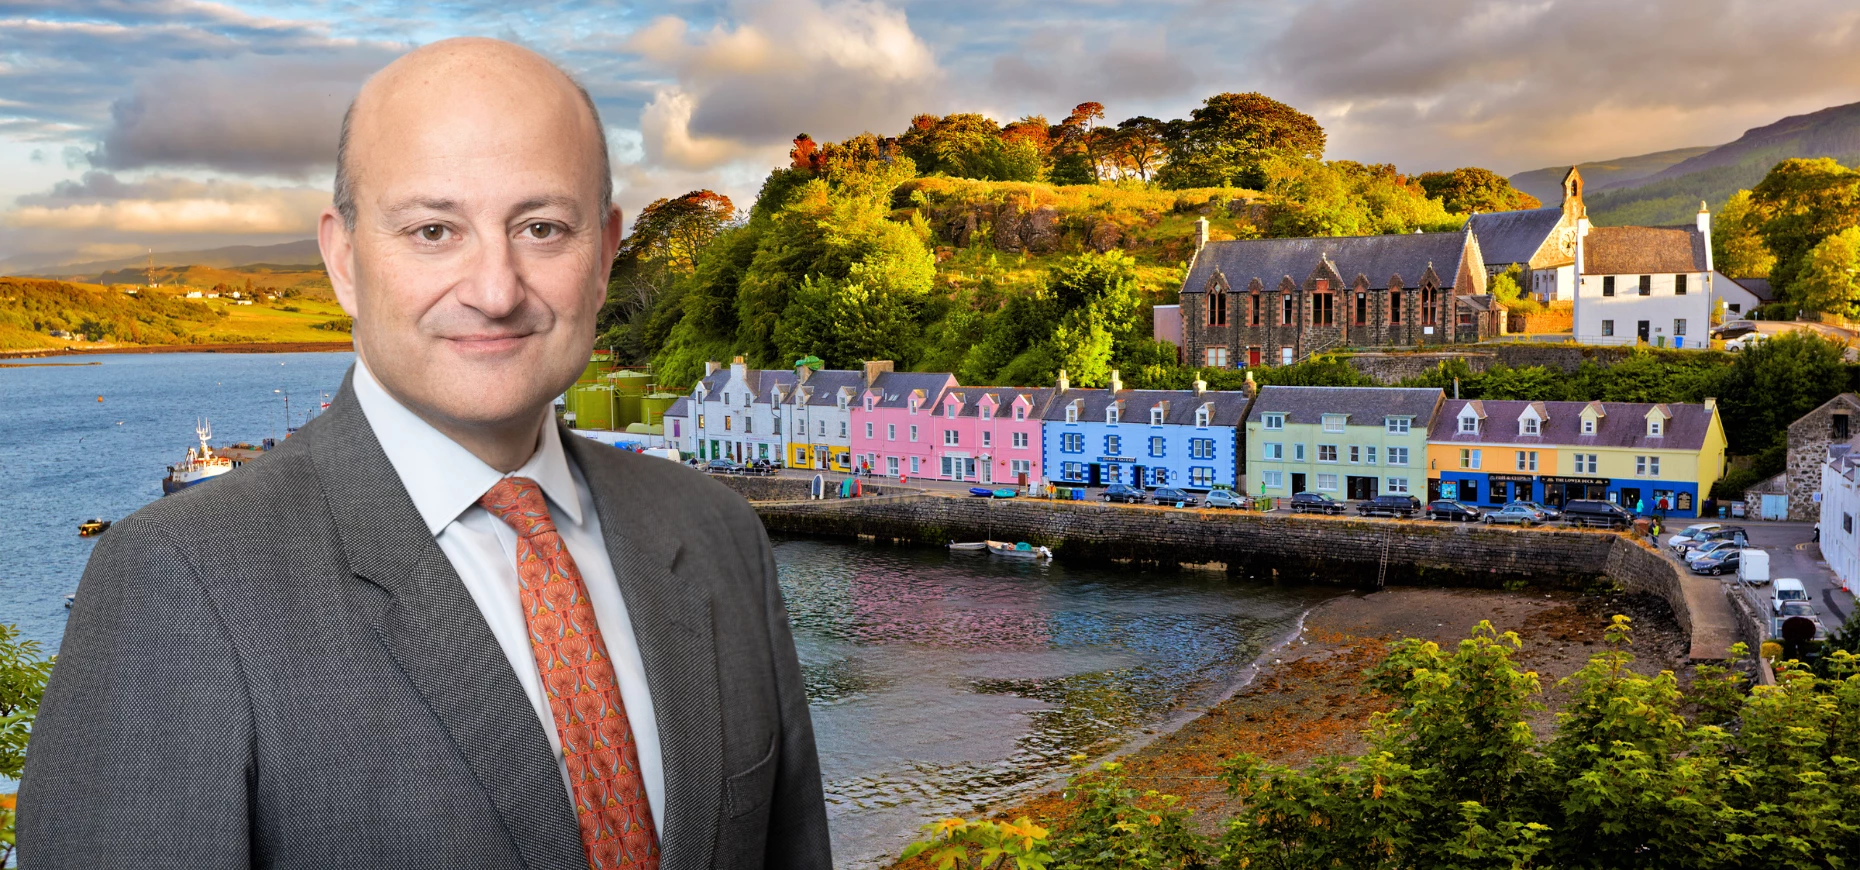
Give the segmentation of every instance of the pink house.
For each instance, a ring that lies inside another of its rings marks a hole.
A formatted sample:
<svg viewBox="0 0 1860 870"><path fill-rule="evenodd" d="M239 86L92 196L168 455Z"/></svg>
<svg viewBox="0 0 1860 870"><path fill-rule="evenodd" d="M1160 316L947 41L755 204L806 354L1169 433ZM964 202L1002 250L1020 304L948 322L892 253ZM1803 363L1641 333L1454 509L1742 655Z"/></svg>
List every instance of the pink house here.
<svg viewBox="0 0 1860 870"><path fill-rule="evenodd" d="M1042 419L1053 390L1041 388L979 387L953 387L944 391L933 415L935 433L932 439L936 462L925 476L948 480L1011 485L1041 481Z"/></svg>
<svg viewBox="0 0 1860 870"><path fill-rule="evenodd" d="M860 396L851 413L851 452L855 468L892 478L933 476L937 465L933 439L938 438L933 414L945 392L956 386L955 376L944 373L887 372L877 374Z"/></svg>

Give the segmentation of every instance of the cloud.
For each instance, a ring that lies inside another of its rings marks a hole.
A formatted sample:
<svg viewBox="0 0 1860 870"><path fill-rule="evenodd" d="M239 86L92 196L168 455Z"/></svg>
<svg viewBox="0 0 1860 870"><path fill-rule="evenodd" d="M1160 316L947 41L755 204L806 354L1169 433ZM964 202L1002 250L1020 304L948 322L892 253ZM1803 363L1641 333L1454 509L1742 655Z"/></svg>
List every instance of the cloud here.
<svg viewBox="0 0 1860 870"><path fill-rule="evenodd" d="M803 131L822 139L840 138L877 126L902 128L916 106L924 104L942 76L932 51L912 30L904 13L870 0L780 0L743 8L743 19L695 33L684 19L664 16L635 31L622 47L670 76L640 112L646 159L677 169L700 169L720 166L753 153L769 153Z"/></svg>
<svg viewBox="0 0 1860 870"><path fill-rule="evenodd" d="M1860 80L1860 8L1847 0L1798 0L1788 3L1749 3L1738 0L1539 0L1525 4L1492 0L1316 0L1294 15L1262 59L1283 98L1317 115L1331 132L1333 153L1435 168L1479 160L1512 171L1555 162L1623 156L1671 147L1728 142L1748 126L1854 99Z"/></svg>
<svg viewBox="0 0 1860 870"><path fill-rule="evenodd" d="M996 98L1031 97L1049 102L1060 115L1074 105L1088 100L1100 102L1138 101L1189 93L1199 78L1178 47L1171 46L1166 27L1154 23L1104 28L1042 28L1026 36L1014 50L994 57L988 83Z"/></svg>
<svg viewBox="0 0 1860 870"><path fill-rule="evenodd" d="M79 181L60 182L48 192L19 197L15 208L0 215L0 223L18 230L86 231L159 235L228 234L235 235L304 235L313 231L318 214L330 202L327 189L304 187L276 187L218 180L201 181L173 176L158 176L127 182L110 173L92 170Z"/></svg>

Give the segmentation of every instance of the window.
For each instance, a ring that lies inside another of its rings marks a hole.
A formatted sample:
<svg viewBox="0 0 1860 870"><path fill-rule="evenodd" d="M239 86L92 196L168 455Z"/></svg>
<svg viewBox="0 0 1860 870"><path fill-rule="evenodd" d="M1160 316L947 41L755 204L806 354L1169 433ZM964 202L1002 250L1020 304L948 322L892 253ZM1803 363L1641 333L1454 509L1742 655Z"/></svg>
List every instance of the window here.
<svg viewBox="0 0 1860 870"><path fill-rule="evenodd" d="M1516 451L1516 470L1523 472L1535 472L1538 468L1538 451Z"/></svg>
<svg viewBox="0 0 1860 870"><path fill-rule="evenodd" d="M1196 414L1195 425L1198 428L1206 428L1210 422L1210 413L1208 408L1204 407L1197 410Z"/></svg>
<svg viewBox="0 0 1860 870"><path fill-rule="evenodd" d="M1678 296L1682 296L1687 294L1687 275L1683 274L1679 274L1675 276L1675 286L1674 293Z"/></svg>
<svg viewBox="0 0 1860 870"><path fill-rule="evenodd" d="M1597 473L1598 463L1598 456L1594 454L1573 454L1575 472L1592 474Z"/></svg>
<svg viewBox="0 0 1860 870"><path fill-rule="evenodd" d="M1250 296L1251 301L1250 306L1250 325L1256 327L1261 325L1261 302L1259 294L1255 293Z"/></svg>
<svg viewBox="0 0 1860 870"><path fill-rule="evenodd" d="M895 456L887 456L886 461L887 475L891 477L895 477L899 475L899 458Z"/></svg>
<svg viewBox="0 0 1860 870"><path fill-rule="evenodd" d="M1270 431L1283 430L1285 421L1285 415L1281 414L1267 414L1263 416L1263 428Z"/></svg>
<svg viewBox="0 0 1860 870"><path fill-rule="evenodd" d="M980 446L984 448L988 448L992 447L992 431L983 429L980 433Z"/></svg>
<svg viewBox="0 0 1860 870"><path fill-rule="evenodd" d="M729 431L733 430L733 418L726 413L724 420L725 422L724 430Z"/></svg>
<svg viewBox="0 0 1860 870"><path fill-rule="evenodd" d="M1226 347L1210 347L1205 349L1205 358L1207 367L1222 368L1228 366L1228 353Z"/></svg>
<svg viewBox="0 0 1860 870"><path fill-rule="evenodd" d="M1653 476L1657 477L1660 473L1660 456L1636 456L1636 476Z"/></svg>
<svg viewBox="0 0 1860 870"><path fill-rule="evenodd" d="M848 423L845 421L840 421L839 426L839 437L843 438L847 437L847 431Z"/></svg>
<svg viewBox="0 0 1860 870"><path fill-rule="evenodd" d="M921 465L921 457L915 456L910 457L910 468L912 476L920 473Z"/></svg>
<svg viewBox="0 0 1860 870"><path fill-rule="evenodd" d="M1152 457L1161 457L1165 456L1165 439L1160 436L1154 436L1149 438L1148 455Z"/></svg>
<svg viewBox="0 0 1860 870"><path fill-rule="evenodd" d="M705 425L704 419L704 415L701 414L697 416L696 426L701 430Z"/></svg>
<svg viewBox="0 0 1860 870"><path fill-rule="evenodd" d="M1287 292L1282 294L1282 316L1280 322L1281 325L1291 325L1294 321L1294 299L1293 294Z"/></svg>
<svg viewBox="0 0 1860 870"><path fill-rule="evenodd" d="M1389 465L1394 466L1405 466L1409 464L1408 460L1409 448L1390 446L1388 450L1387 460Z"/></svg>
<svg viewBox="0 0 1860 870"><path fill-rule="evenodd" d="M1213 459L1215 455L1215 443L1213 439L1190 439L1190 452L1191 458L1200 459Z"/></svg>
<svg viewBox="0 0 1860 870"><path fill-rule="evenodd" d="M1458 431L1463 434L1476 434L1478 430L1478 418L1474 415L1469 414L1462 416L1458 419L1459 427Z"/></svg>
<svg viewBox="0 0 1860 870"><path fill-rule="evenodd" d="M1294 461L1303 462L1306 460L1306 445L1302 443L1293 444L1294 448Z"/></svg>
<svg viewBox="0 0 1860 870"><path fill-rule="evenodd" d="M919 428L916 424L909 427L909 441L914 443L919 441Z"/></svg>
<svg viewBox="0 0 1860 870"><path fill-rule="evenodd" d="M1469 326L1473 325L1473 315L1468 312L1462 312L1457 315L1457 324L1461 326Z"/></svg>
<svg viewBox="0 0 1860 870"><path fill-rule="evenodd" d="M1404 477L1391 477L1387 479L1387 492L1391 494L1407 494L1409 490L1408 478Z"/></svg>
<svg viewBox="0 0 1860 870"><path fill-rule="evenodd" d="M1663 421L1657 418L1649 419L1648 426L1648 437L1659 437L1663 435Z"/></svg>
<svg viewBox="0 0 1860 870"><path fill-rule="evenodd" d="M1845 533L1853 533L1853 515L1848 513L1842 513L1842 526Z"/></svg>
<svg viewBox="0 0 1860 870"><path fill-rule="evenodd" d="M1741 303L1728 303L1728 310L1732 313L1741 313Z"/></svg>
<svg viewBox="0 0 1860 870"><path fill-rule="evenodd" d="M1830 431L1832 439L1842 441L1848 440L1850 436L1850 418L1848 414L1839 413L1830 415Z"/></svg>
<svg viewBox="0 0 1860 870"><path fill-rule="evenodd" d="M1373 445L1365 446L1365 464L1374 465L1377 463L1377 447Z"/></svg>
<svg viewBox="0 0 1860 870"><path fill-rule="evenodd" d="M1349 462L1352 464L1361 464L1361 448L1357 445L1350 445L1348 449Z"/></svg>
<svg viewBox="0 0 1860 870"><path fill-rule="evenodd" d="M1083 464L1078 462L1064 462L1061 467L1061 474L1063 479L1072 480L1080 480L1084 478Z"/></svg>
<svg viewBox="0 0 1860 870"><path fill-rule="evenodd" d="M1284 457L1283 443L1266 442L1262 444L1262 459L1270 461L1282 461Z"/></svg>
<svg viewBox="0 0 1860 870"><path fill-rule="evenodd" d="M1110 456L1121 456L1121 437L1116 435L1107 435L1104 440L1105 448L1105 455Z"/></svg>
<svg viewBox="0 0 1860 870"><path fill-rule="evenodd" d="M865 438L870 439L874 438L874 423L870 422L865 422Z"/></svg>
<svg viewBox="0 0 1860 870"><path fill-rule="evenodd" d="M1596 419L1593 417L1584 417L1582 421L1581 432L1584 435L1593 435L1596 431Z"/></svg>
<svg viewBox="0 0 1860 870"><path fill-rule="evenodd" d="M1674 319L1673 332L1674 336L1683 336L1687 334L1687 320L1683 318Z"/></svg>
<svg viewBox="0 0 1860 870"><path fill-rule="evenodd" d="M1261 477L1262 486L1272 489L1279 489L1283 487L1283 480L1284 472L1275 470L1262 472Z"/></svg>
<svg viewBox="0 0 1860 870"><path fill-rule="evenodd" d="M1326 292L1312 294L1312 326L1329 326L1334 324L1333 303L1334 295Z"/></svg>
<svg viewBox="0 0 1860 870"><path fill-rule="evenodd" d="M749 408L752 400L752 395L747 392L743 396L744 403L743 408Z"/></svg>
<svg viewBox="0 0 1860 870"><path fill-rule="evenodd" d="M1651 275L1639 275L1638 295L1645 297L1650 296L1651 290Z"/></svg>
<svg viewBox="0 0 1860 870"><path fill-rule="evenodd" d="M1010 472L1015 475L1026 474L1031 475L1031 460L1025 459L1015 459L1010 461Z"/></svg>
<svg viewBox="0 0 1860 870"><path fill-rule="evenodd" d="M1012 435L1012 447L1018 449L1024 449L1028 447L1029 438L1027 432L1014 432Z"/></svg>
<svg viewBox="0 0 1860 870"><path fill-rule="evenodd" d="M1401 290L1390 290L1389 311L1389 323L1394 325L1400 324L1402 311L1401 302Z"/></svg>
<svg viewBox="0 0 1860 870"><path fill-rule="evenodd" d="M773 427L772 434L778 435L782 434L782 418L778 416L773 418Z"/></svg>
<svg viewBox="0 0 1860 870"><path fill-rule="evenodd" d="M1209 467L1190 467L1190 485L1196 487L1211 487L1213 483L1213 469ZM1159 475L1162 470L1158 469Z"/></svg>
<svg viewBox="0 0 1860 870"><path fill-rule="evenodd" d="M944 446L959 446L959 434L958 430L948 429L944 431Z"/></svg>
<svg viewBox="0 0 1860 870"><path fill-rule="evenodd" d="M1606 337L1615 336L1614 320L1610 319L1604 319L1601 323L1601 334Z"/></svg>
<svg viewBox="0 0 1860 870"><path fill-rule="evenodd" d="M1355 304L1354 323L1357 325L1362 325L1366 323L1367 306L1367 295L1363 292L1357 292L1355 295Z"/></svg>
<svg viewBox="0 0 1860 870"><path fill-rule="evenodd" d="M1281 364L1285 365L1289 365L1293 364L1294 358L1294 349L1290 346L1282 346L1280 352Z"/></svg>
<svg viewBox="0 0 1860 870"><path fill-rule="evenodd" d="M817 437L826 437L826 420L819 420L817 427Z"/></svg>
<svg viewBox="0 0 1860 870"><path fill-rule="evenodd" d="M978 407L978 417L982 420L989 420L993 418L993 407L985 404Z"/></svg>
<svg viewBox="0 0 1860 870"><path fill-rule="evenodd" d="M1153 426L1161 426L1164 422L1164 412L1162 408L1152 408L1150 414L1150 424Z"/></svg>
<svg viewBox="0 0 1860 870"><path fill-rule="evenodd" d="M1114 404L1106 408L1106 425L1115 425L1119 423L1120 419L1120 412L1117 406Z"/></svg>
<svg viewBox="0 0 1860 870"><path fill-rule="evenodd" d="M896 424L887 424L887 440L892 441L896 441L897 429Z"/></svg>
<svg viewBox="0 0 1860 870"><path fill-rule="evenodd" d="M1338 461L1338 449L1336 445L1324 445L1320 444L1318 448L1317 461L1334 463Z"/></svg>
<svg viewBox="0 0 1860 870"><path fill-rule="evenodd" d="M1538 418L1532 417L1525 417L1520 420L1521 426L1521 434L1528 435L1540 435Z"/></svg>
<svg viewBox="0 0 1860 870"><path fill-rule="evenodd" d="M1461 469L1478 469L1481 467L1482 451L1478 449L1468 449L1462 448L1460 451L1460 461L1459 465Z"/></svg>
<svg viewBox="0 0 1860 870"><path fill-rule="evenodd" d="M1224 326L1227 322L1227 294L1223 292L1213 292L1209 295L1209 318L1208 322L1210 326Z"/></svg>
<svg viewBox="0 0 1860 870"><path fill-rule="evenodd" d="M1615 276L1604 276L1602 280L1602 291L1601 295L1604 297L1611 297L1615 296Z"/></svg>
<svg viewBox="0 0 1860 870"><path fill-rule="evenodd" d="M1316 483L1316 489L1320 491L1336 491L1338 488L1338 475L1331 473L1321 473L1315 475Z"/></svg>
<svg viewBox="0 0 1860 870"><path fill-rule="evenodd" d="M1333 433L1341 433L1345 431L1345 425L1347 418L1345 415L1327 414L1322 416L1322 423L1323 431Z"/></svg>
<svg viewBox="0 0 1860 870"><path fill-rule="evenodd" d="M744 420L744 432L747 434L753 434L753 418L745 417Z"/></svg>
<svg viewBox="0 0 1860 870"><path fill-rule="evenodd" d="M1061 452L1076 453L1083 453L1083 437L1081 433L1066 433L1061 436Z"/></svg>
<svg viewBox="0 0 1860 870"><path fill-rule="evenodd" d="M1411 427L1411 419L1406 417L1386 417L1385 422L1385 430L1388 435L1406 435L1410 433Z"/></svg>
<svg viewBox="0 0 1860 870"><path fill-rule="evenodd" d="M1066 423L1078 423L1078 413L1079 409L1077 404L1072 404L1067 406L1066 411Z"/></svg>
<svg viewBox="0 0 1860 870"><path fill-rule="evenodd" d="M1025 420L1026 418L1027 408L1023 405L1017 405L1014 409L1013 418L1018 421Z"/></svg>

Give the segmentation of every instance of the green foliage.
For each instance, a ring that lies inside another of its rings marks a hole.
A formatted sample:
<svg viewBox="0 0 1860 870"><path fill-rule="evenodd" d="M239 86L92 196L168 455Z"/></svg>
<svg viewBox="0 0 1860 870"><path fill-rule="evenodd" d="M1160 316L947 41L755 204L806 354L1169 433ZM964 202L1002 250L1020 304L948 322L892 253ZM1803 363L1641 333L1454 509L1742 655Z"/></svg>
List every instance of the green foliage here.
<svg viewBox="0 0 1860 870"><path fill-rule="evenodd" d="M1120 762L1105 762L1098 773L1082 772L1069 779L1066 796L1080 801L1079 811L1059 837L1053 849L1056 870L1184 870L1205 867L1209 856L1209 845L1190 826L1191 811L1177 807L1181 798L1151 790L1140 793L1127 785Z"/></svg>
<svg viewBox="0 0 1860 870"><path fill-rule="evenodd" d="M76 285L58 281L23 278L0 278L0 350L38 346L30 334L45 334L55 330L81 333L95 340L111 340L141 344L192 344L194 337L226 316L224 312L200 302L148 290L134 296L111 289Z"/></svg>
<svg viewBox="0 0 1860 870"><path fill-rule="evenodd" d="M1223 93L1208 98L1186 121L1170 122L1161 134L1168 151L1168 161L1156 174L1157 181L1166 188L1223 187L1261 188L1266 180L1266 165L1278 158L1321 159L1325 145L1325 133L1313 117L1258 93Z"/></svg>
<svg viewBox="0 0 1860 870"><path fill-rule="evenodd" d="M1023 817L1014 823L952 818L922 826L928 835L925 839L908 845L900 855L904 861L924 854L938 870L1044 870L1054 858L1045 851L1049 831Z"/></svg>
<svg viewBox="0 0 1860 870"><path fill-rule="evenodd" d="M1268 222L1269 235L1282 237L1370 235L1458 229L1462 221L1448 213L1438 200L1430 198L1419 184L1399 174L1391 164L1366 165L1349 161L1324 161L1294 157L1274 157L1261 166L1266 190L1274 199Z"/></svg>
<svg viewBox="0 0 1860 870"><path fill-rule="evenodd" d="M1762 221L1759 232L1769 250L1775 257L1775 264L1770 273L1771 283L1794 302L1795 282L1805 267L1809 253L1826 237L1860 224L1860 171L1850 169L1830 158L1784 160L1773 167L1760 183L1752 189L1751 207Z"/></svg>
<svg viewBox="0 0 1860 870"><path fill-rule="evenodd" d="M1756 277L1768 277L1776 261L1760 234L1761 218L1752 205L1752 193L1748 190L1738 190L1724 205L1712 221L1713 265L1722 273L1733 278Z"/></svg>
<svg viewBox="0 0 1860 870"><path fill-rule="evenodd" d="M0 625L0 777L17 780L23 771L26 746L44 689L54 663L54 658L42 656L37 641L21 640L16 625ZM0 867L7 867L16 845L14 827L16 803L14 794L0 795Z"/></svg>
<svg viewBox="0 0 1860 870"><path fill-rule="evenodd" d="M1825 238L1809 251L1791 289L1791 296L1803 308L1837 315L1844 318L1860 317L1860 227L1850 227Z"/></svg>
<svg viewBox="0 0 1860 870"><path fill-rule="evenodd" d="M1448 172L1435 172L1423 173L1416 178L1428 197L1440 200L1448 211L1459 214L1482 213L1539 208L1542 204L1536 197L1514 188L1508 179L1489 170L1478 167L1464 167Z"/></svg>
<svg viewBox="0 0 1860 870"><path fill-rule="evenodd" d="M1255 381L1262 385L1307 386L1375 386L1376 382L1340 357L1319 355L1306 359L1288 366L1276 366L1252 370ZM1243 379L1243 372L1222 372L1235 381ZM1225 382L1216 389L1239 389L1238 383L1228 386ZM1214 386L1216 381L1210 380L1210 385Z"/></svg>

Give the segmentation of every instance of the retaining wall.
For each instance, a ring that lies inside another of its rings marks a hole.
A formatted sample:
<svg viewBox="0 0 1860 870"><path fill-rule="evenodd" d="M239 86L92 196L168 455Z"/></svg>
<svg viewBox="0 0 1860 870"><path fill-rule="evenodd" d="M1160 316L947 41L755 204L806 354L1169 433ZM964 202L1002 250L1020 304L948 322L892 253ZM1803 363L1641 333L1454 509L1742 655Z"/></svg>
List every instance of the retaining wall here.
<svg viewBox="0 0 1860 870"><path fill-rule="evenodd" d="M1625 359L1632 350L1626 347L1549 344L1494 344L1466 350L1422 353L1398 352L1371 352L1351 354L1343 357L1352 367L1384 384L1391 384L1426 373L1448 359L1463 359L1474 373L1483 373L1497 363L1513 368L1541 366L1573 373L1586 361L1606 368Z"/></svg>

